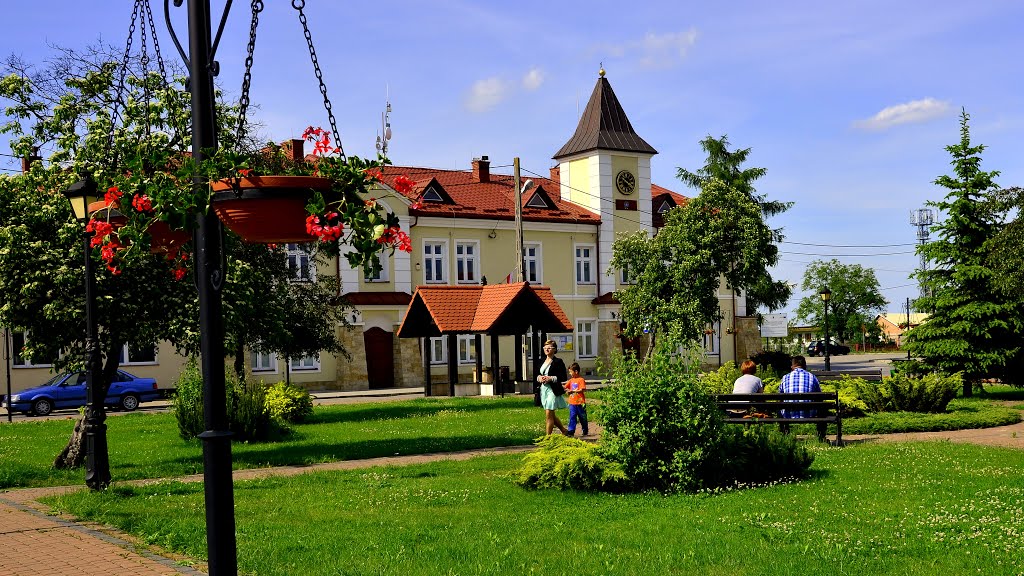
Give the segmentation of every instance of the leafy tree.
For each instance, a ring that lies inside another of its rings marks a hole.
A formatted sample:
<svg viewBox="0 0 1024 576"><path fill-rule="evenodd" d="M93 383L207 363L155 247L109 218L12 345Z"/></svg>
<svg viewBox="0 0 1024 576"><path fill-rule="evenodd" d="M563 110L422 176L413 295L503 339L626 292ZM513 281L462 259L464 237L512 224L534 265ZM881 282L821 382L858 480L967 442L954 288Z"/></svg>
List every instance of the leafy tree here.
<svg viewBox="0 0 1024 576"><path fill-rule="evenodd" d="M802 298L795 313L797 318L808 323L824 327L824 307L818 291L827 286L832 294L829 302L828 333L843 342L862 333L862 329L875 325L875 317L884 310L887 302L880 292L880 286L873 270L856 264L847 265L834 259L827 261L817 260L811 263L805 271L800 289L812 291L812 295Z"/></svg>
<svg viewBox="0 0 1024 576"><path fill-rule="evenodd" d="M0 176L0 299L0 325L30 332L24 354L38 363L52 363L57 371L81 369L85 326L81 228L60 192L83 175L116 169L116 157L136 153L147 142L173 143L185 150L189 145L187 93L169 86L156 74L127 74L125 92L117 91L118 64L102 60L104 52L95 50L80 54L66 49L40 72L12 57L7 62L8 75L0 79L0 97L9 102L0 131L12 135L12 152L25 157L44 147L52 151L47 159L33 162L28 173ZM283 249L246 245L229 235L224 303L227 351L238 354L248 345L293 355L312 354L319 350L342 351L334 330L342 310L335 298L336 288L327 277L312 283L290 283ZM99 338L105 362L97 393L103 397L118 367L119 353L125 342L141 347L166 339L186 354L197 354L199 338L198 316L194 282L174 279L171 262L163 256L145 254L122 265L116 272L97 265ZM82 464L84 438L76 432L54 465L72 467ZM228 111L221 106L219 134L222 142L231 142ZM112 132L112 106L121 94L118 128ZM244 367L244 355L235 367Z"/></svg>
<svg viewBox="0 0 1024 576"><path fill-rule="evenodd" d="M928 295L916 300L916 309L930 313L928 320L908 334L908 348L930 368L949 373L963 372L964 396L970 396L973 387L986 377L1002 373L1007 363L1020 353L1021 307L1019 297L1008 299L1000 291L997 274L989 260L1005 220L1005 214L996 198L998 187L994 180L1000 173L981 171L983 146L971 144L968 114L964 111L961 118L961 141L946 147L952 158L953 174L940 176L934 182L948 191L942 201L928 203L946 215L933 229L937 238L917 249L934 264L930 269L917 272L916 276Z"/></svg>
<svg viewBox="0 0 1024 576"><path fill-rule="evenodd" d="M702 193L683 206L676 207L665 214L665 226L651 239L643 231L621 237L614 242L611 267L630 270L634 283L616 292L626 324L626 334L634 336L646 330L652 335L652 345L647 353L651 356L661 337L661 344L672 350L702 337L708 324L718 320L721 315L717 293L721 280L740 290L747 290L766 276L768 267L777 261L777 247L773 242L774 233L764 222L760 208L749 196L717 180L705 183Z"/></svg>
<svg viewBox="0 0 1024 576"><path fill-rule="evenodd" d="M706 164L695 172L679 167L676 176L686 185L696 190L702 190L711 180L716 179L748 197L759 205L764 219L783 213L792 207L793 203L767 199L765 195L757 193L752 183L765 175L767 169L758 167L742 168L747 161L751 148L730 151L728 137L724 135L717 139L709 136L700 141L700 145L707 154ZM775 281L767 270L746 289L747 304L752 311L762 306L770 310L776 310L787 302L792 292L786 281ZM771 230L773 242L778 243L784 239L781 228Z"/></svg>

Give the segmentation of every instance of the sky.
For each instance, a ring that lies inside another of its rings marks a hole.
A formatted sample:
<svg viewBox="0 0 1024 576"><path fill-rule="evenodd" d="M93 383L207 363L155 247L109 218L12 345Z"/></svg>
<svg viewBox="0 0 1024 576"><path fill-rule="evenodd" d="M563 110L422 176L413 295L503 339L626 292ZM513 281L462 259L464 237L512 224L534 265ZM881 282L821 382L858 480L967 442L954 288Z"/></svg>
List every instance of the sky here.
<svg viewBox="0 0 1024 576"><path fill-rule="evenodd" d="M1018 0L963 0L725 2L667 1L629 2L577 1L508 3L458 0L307 1L304 10L346 153L373 157L385 102L392 105L389 155L394 164L468 170L473 157L490 156L493 171L510 173L513 157L520 157L524 171L547 175L554 153L571 137L602 67L636 132L660 152L651 160L653 183L693 196L675 176L678 167L694 170L703 165L702 137L727 135L734 148L752 148L748 165L767 169L756 190L772 199L794 202L793 209L769 221L785 233L775 277L799 284L808 262L833 258L873 269L893 313L918 291L909 275L919 265L909 213L945 195L932 181L952 171L946 146L959 142L959 113L970 113L972 142L986 145L983 169L1001 171L1000 186L1024 186L1020 141L1024 143L1023 3ZM298 138L306 125L329 125L296 10L284 0L266 2L258 30L250 95L267 139ZM0 57L12 54L42 64L55 47L81 48L102 42L123 48L128 32L132 1L9 2L3 11L9 24L0 38ZM231 99L239 97L250 19L249 2L233 2L217 56L221 69L217 83ZM164 23L162 2L152 3L164 60L180 62ZM170 6L172 24L186 46L187 9ZM804 293L798 288L783 312L791 313ZM17 169L16 159L0 156L0 169ZM213 0L217 19L225 3ZM10 153L0 134L0 154Z"/></svg>

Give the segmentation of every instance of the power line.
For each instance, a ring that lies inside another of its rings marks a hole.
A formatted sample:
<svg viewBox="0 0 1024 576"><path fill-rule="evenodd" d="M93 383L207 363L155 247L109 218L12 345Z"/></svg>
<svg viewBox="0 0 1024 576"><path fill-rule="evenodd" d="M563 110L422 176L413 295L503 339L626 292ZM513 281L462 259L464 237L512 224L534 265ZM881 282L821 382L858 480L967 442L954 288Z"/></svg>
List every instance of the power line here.
<svg viewBox="0 0 1024 576"><path fill-rule="evenodd" d="M838 248L881 248L898 247L915 246L915 243L887 244L865 245L845 245L823 244L806 243L789 241L780 241L781 244L790 244L804 246Z"/></svg>
<svg viewBox="0 0 1024 576"><path fill-rule="evenodd" d="M884 256L899 255L914 254L915 251L895 252L868 254L826 254L812 253L798 252L780 251L779 254L827 257L867 257Z"/></svg>

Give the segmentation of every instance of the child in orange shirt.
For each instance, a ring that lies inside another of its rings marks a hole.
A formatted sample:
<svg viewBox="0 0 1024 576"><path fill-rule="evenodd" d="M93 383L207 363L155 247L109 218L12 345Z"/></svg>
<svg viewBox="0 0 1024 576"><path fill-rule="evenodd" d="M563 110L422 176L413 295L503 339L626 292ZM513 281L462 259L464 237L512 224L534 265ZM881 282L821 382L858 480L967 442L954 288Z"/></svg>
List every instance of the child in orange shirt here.
<svg viewBox="0 0 1024 576"><path fill-rule="evenodd" d="M572 437L575 433L577 418L582 428L582 436L588 436L589 434L585 393L586 385L585 381L580 375L580 366L574 362L569 367L569 379L565 384L565 389L570 411L568 426L568 435Z"/></svg>

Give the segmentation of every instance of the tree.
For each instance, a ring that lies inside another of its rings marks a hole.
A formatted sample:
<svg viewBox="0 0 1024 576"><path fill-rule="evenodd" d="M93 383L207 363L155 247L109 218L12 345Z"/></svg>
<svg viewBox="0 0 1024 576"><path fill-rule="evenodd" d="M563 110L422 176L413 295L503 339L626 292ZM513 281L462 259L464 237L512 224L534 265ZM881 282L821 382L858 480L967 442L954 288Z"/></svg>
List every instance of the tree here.
<svg viewBox="0 0 1024 576"><path fill-rule="evenodd" d="M706 164L695 172L679 167L676 176L686 185L696 190L702 190L711 180L716 179L746 196L759 205L762 215L765 219L782 213L792 207L793 203L770 200L764 195L756 192L753 182L766 174L766 169L758 167L741 168L747 161L751 148L730 151L728 137L724 135L718 139L709 136L700 141L700 145L707 154ZM787 302L791 294L791 289L785 281L775 281L766 268L764 273L747 288L746 295L748 307L753 311L763 306L769 310L776 310ZM777 243L783 241L782 228L771 230L773 242Z"/></svg>
<svg viewBox="0 0 1024 576"><path fill-rule="evenodd" d="M653 339L649 354L653 353L659 338L664 349L673 350L701 338L709 324L721 317L717 293L721 280L740 290L747 290L767 274L767 267L777 262L777 246L773 243L774 233L764 222L760 207L747 195L715 179L706 182L700 195L666 213L664 225L652 239L643 231L621 237L614 242L611 267L630 271L634 283L614 293L621 304L621 314L626 323L625 333L633 337L647 330Z"/></svg>
<svg viewBox="0 0 1024 576"><path fill-rule="evenodd" d="M994 180L1000 173L981 171L983 146L971 144L968 114L964 111L961 117L961 139L959 143L945 147L952 157L953 175L938 176L934 183L948 190L943 201L928 203L946 215L933 229L937 238L918 248L934 265L915 274L928 296L916 300L915 308L931 313L928 320L908 334L908 349L931 368L947 373L962 372L966 397L983 378L1001 373L1009 360L1020 354L1021 307L1019 298L1006 299L998 286L998 277L989 260L1005 221L1005 213L995 200L998 187Z"/></svg>
<svg viewBox="0 0 1024 576"><path fill-rule="evenodd" d="M815 260L805 270L801 286L801 290L812 291L812 295L802 298L795 313L799 320L824 328L824 305L818 293L826 286L831 290L827 332L841 342L863 333L865 328L876 324L875 317L885 309L887 302L880 292L880 286L873 270L856 264L847 265L834 259L827 261Z"/></svg>
<svg viewBox="0 0 1024 576"><path fill-rule="evenodd" d="M101 59L105 52L93 50L82 55L66 49L40 73L12 57L7 62L8 75L0 79L0 98L8 100L7 121L0 130L12 135L12 151L19 156L29 156L44 146L53 150L47 160L33 162L29 173L0 176L0 325L30 332L24 353L38 363L51 362L56 369L78 370L83 365L84 303L81 224L75 221L62 191L84 174L116 170L116 157L136 153L151 141L171 142L185 150L190 144L188 94L172 87L156 74L128 74L124 93L116 89L118 64ZM226 257L228 265L224 294L226 350L237 353L249 345L292 354L342 350L334 330L343 310L335 297L337 288L326 277L305 285L291 284L283 249L244 245L232 237ZM102 399L118 367L119 353L125 343L143 347L166 339L187 355L198 353L199 329L194 282L172 276L172 261L145 251L141 257L127 261L115 271L97 265L99 337L105 362L97 393ZM54 466L76 467L82 464L82 436L75 433ZM232 142L229 111L221 105L219 133L222 142ZM114 101L121 110L117 130L112 130Z"/></svg>

